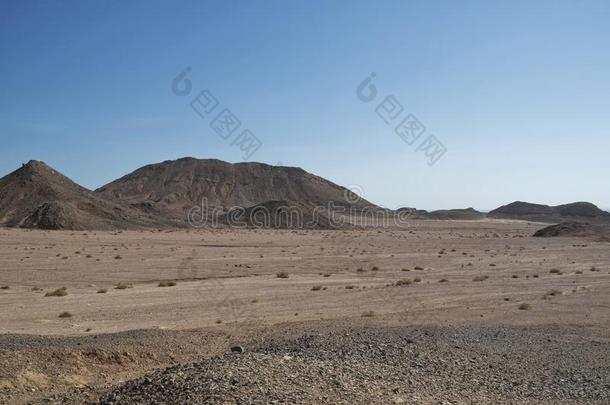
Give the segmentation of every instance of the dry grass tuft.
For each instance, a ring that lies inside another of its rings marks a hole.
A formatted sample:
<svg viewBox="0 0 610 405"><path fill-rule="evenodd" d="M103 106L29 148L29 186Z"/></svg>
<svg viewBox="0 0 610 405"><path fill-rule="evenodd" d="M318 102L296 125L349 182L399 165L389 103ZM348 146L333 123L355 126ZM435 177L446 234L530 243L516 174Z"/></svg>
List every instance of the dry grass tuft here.
<svg viewBox="0 0 610 405"><path fill-rule="evenodd" d="M46 292L45 297L60 297L68 295L67 289L66 287L62 287L50 292Z"/></svg>

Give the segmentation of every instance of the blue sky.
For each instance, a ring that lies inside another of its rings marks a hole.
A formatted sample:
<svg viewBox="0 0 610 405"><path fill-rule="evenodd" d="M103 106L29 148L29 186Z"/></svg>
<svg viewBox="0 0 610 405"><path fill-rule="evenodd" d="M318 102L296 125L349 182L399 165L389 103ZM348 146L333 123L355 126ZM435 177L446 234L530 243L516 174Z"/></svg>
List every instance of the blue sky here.
<svg viewBox="0 0 610 405"><path fill-rule="evenodd" d="M606 183L610 170L610 4L606 1L462 1L368 1L56 1L4 1L0 3L0 176L32 158L45 161L84 186L94 189L143 165L184 156L243 161L242 150L216 134L209 125L213 115L202 120L188 105L200 90L209 89L219 101L219 108L229 108L263 143L250 160L301 167L343 185L354 185L371 201L387 207L411 206L429 209L472 206L486 210L516 200L554 204L586 200L610 209L610 188ZM413 145L406 144L374 111L378 104L390 94L425 125L426 133ZM448 150L432 167L417 145L432 133ZM356 98L356 87L373 71L378 98L367 104ZM172 80L188 65L193 90L189 96L177 96L171 90Z"/></svg>

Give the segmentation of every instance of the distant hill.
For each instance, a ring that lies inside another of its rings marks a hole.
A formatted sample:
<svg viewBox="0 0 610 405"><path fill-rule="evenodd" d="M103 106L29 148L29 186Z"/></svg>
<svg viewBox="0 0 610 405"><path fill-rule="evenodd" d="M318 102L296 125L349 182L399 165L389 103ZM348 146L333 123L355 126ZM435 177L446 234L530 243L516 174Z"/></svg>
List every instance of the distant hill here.
<svg viewBox="0 0 610 405"><path fill-rule="evenodd" d="M592 238L604 241L610 241L610 224L593 224L581 222L565 222L558 224L549 226L539 230L532 236L537 237L579 237Z"/></svg>
<svg viewBox="0 0 610 405"><path fill-rule="evenodd" d="M486 214L478 211L473 208L459 209L450 209L430 211L424 210L420 210L413 208L404 207L397 210L399 212L411 212L410 219L421 219L444 220L478 220L486 218Z"/></svg>
<svg viewBox="0 0 610 405"><path fill-rule="evenodd" d="M593 204L586 202L579 202L556 206L551 206L517 201L507 205L502 206L489 212L488 216L492 218L511 219L527 220L527 221L556 223L568 221L577 222L610 222L610 213L602 210Z"/></svg>
<svg viewBox="0 0 610 405"><path fill-rule="evenodd" d="M246 208L280 201L297 206L307 207L326 206L330 203L339 206L357 209L376 206L365 200L357 198L347 189L297 167L272 166L260 163L230 163L213 159L183 158L142 167L127 175L96 190L96 194L104 197L120 199L131 204L145 205L160 212L163 216L177 220L183 220L189 210L202 204L203 198L207 199L208 207L226 210L235 206Z"/></svg>
<svg viewBox="0 0 610 405"><path fill-rule="evenodd" d="M48 229L69 229L73 230L142 228L168 225L168 221L161 220L133 208L123 202L102 197L82 187L44 163L39 161L30 161L17 170L0 179L0 226Z"/></svg>

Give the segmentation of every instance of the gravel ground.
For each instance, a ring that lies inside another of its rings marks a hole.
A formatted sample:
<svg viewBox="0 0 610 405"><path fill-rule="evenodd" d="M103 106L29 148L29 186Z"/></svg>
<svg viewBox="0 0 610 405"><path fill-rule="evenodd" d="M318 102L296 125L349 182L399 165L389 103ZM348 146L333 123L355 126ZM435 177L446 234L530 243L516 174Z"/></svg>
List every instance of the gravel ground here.
<svg viewBox="0 0 610 405"><path fill-rule="evenodd" d="M230 352L193 363L171 367L119 385L97 396L83 388L61 398L49 398L38 403L60 403L133 404L382 404L405 403L446 404L481 403L591 403L610 404L610 353L608 340L588 335L584 329L563 327L558 328L490 327L469 326L426 329L407 327L358 326L354 328L322 328L294 331L287 330L243 342L244 353Z"/></svg>

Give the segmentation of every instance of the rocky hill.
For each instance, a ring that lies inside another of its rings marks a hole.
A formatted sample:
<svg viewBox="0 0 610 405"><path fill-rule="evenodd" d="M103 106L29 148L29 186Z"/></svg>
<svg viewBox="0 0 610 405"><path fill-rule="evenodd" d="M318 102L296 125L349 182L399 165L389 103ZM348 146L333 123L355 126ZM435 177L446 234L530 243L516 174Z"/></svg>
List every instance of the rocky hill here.
<svg viewBox="0 0 610 405"><path fill-rule="evenodd" d="M579 202L555 206L551 206L517 201L507 205L502 206L490 212L488 216L492 218L511 219L515 219L539 222L543 222L556 223L569 221L574 222L610 222L610 213L602 210L593 204L586 202Z"/></svg>
<svg viewBox="0 0 610 405"><path fill-rule="evenodd" d="M193 207L200 207L205 198L206 208L219 212L226 211L233 207L249 208L280 201L287 204L311 208L332 205L359 209L375 206L367 201L356 197L347 189L297 167L272 166L260 163L230 163L213 159L182 158L177 160L148 165L137 170L96 190L96 194L104 197L120 199L131 204L144 205L159 211L165 217L177 220L184 220Z"/></svg>
<svg viewBox="0 0 610 405"><path fill-rule="evenodd" d="M539 230L532 236L537 237L577 237L590 238L602 241L610 241L610 224L593 224L581 222L566 222L549 226Z"/></svg>
<svg viewBox="0 0 610 405"><path fill-rule="evenodd" d="M30 161L17 170L0 179L0 226L48 229L66 229L75 230L98 229L116 229L139 228L168 225L169 222L134 208L122 202L96 194L72 181L43 162L37 161Z"/></svg>

